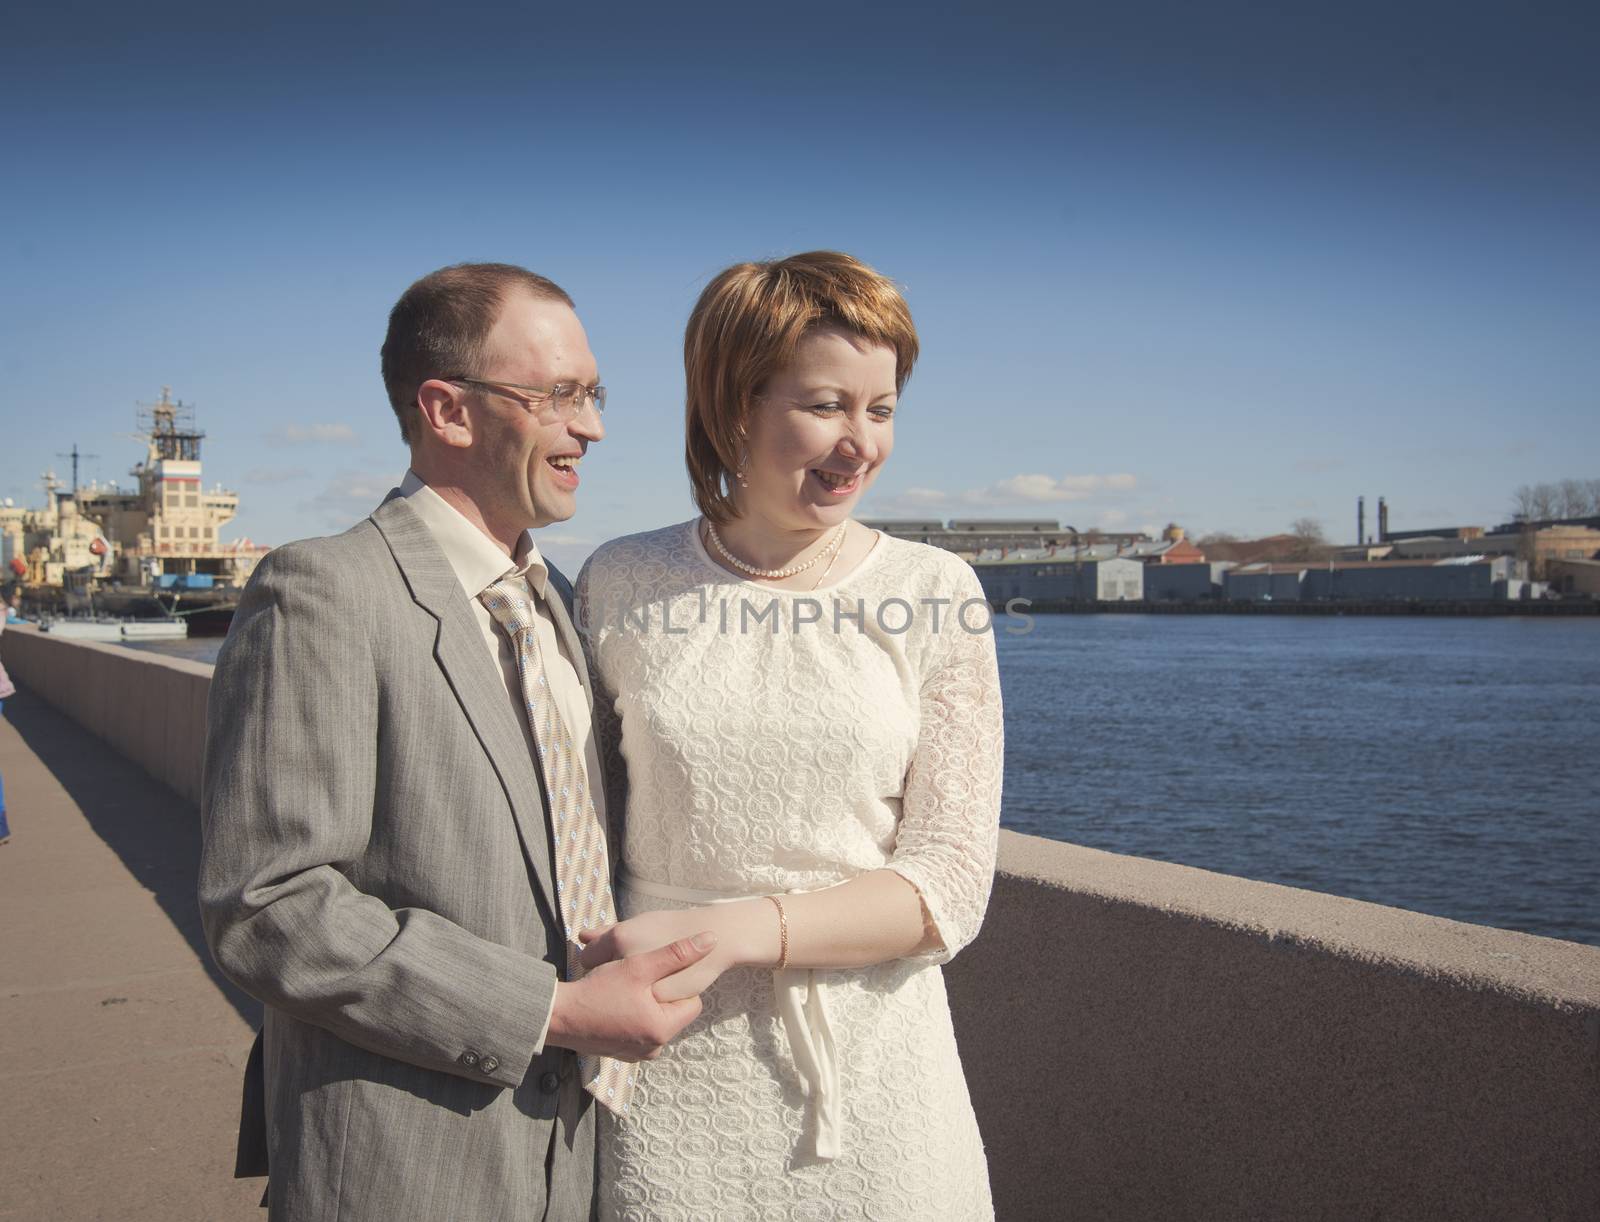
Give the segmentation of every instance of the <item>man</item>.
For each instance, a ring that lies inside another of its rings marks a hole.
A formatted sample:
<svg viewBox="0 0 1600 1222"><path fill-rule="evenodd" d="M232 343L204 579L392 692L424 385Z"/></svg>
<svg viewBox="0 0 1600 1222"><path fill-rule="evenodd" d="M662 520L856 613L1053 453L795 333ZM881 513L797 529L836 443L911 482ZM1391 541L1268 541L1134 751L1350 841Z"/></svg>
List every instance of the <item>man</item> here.
<svg viewBox="0 0 1600 1222"><path fill-rule="evenodd" d="M604 435L596 363L569 297L549 280L504 264L446 267L413 285L394 308L383 348L384 379L412 458L404 483L368 519L342 535L279 547L255 571L217 664L209 706L199 895L209 944L223 972L266 1005L262 1044L272 1219L583 1219L593 1208L593 1092L625 1104L629 1062L651 1057L699 1013L699 1000L658 1003L651 985L704 956L712 940L704 936L578 974L567 949L581 928L611 920L600 786L585 800L585 779L598 776L587 674L569 615L570 585L542 559L528 531L573 515L580 457ZM593 880L574 880L569 840L583 834L594 844ZM564 840L560 863L552 853L552 824Z"/></svg>

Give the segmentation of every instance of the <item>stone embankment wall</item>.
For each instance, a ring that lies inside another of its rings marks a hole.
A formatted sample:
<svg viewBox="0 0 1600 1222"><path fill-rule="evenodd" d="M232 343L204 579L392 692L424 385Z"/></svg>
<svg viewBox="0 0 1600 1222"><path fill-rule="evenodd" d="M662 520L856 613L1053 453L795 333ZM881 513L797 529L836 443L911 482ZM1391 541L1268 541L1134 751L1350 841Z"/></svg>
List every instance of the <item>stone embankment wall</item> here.
<svg viewBox="0 0 1600 1222"><path fill-rule="evenodd" d="M39 696L192 803L199 804L205 728L205 716L212 666L107 644L54 638L27 625L13 625L0 632L0 655L14 682Z"/></svg>
<svg viewBox="0 0 1600 1222"><path fill-rule="evenodd" d="M946 971L968 1081L989 1149L997 1207L1005 1219L1600 1219L1600 948L1445 920L1393 908L1003 832L1000 871L982 935Z"/></svg>
<svg viewBox="0 0 1600 1222"><path fill-rule="evenodd" d="M1600 948L1472 926L1365 903L1007 833L983 935L945 970L968 1080L984 1132L1000 1219L1600 1218ZM15 627L0 636L5 663L20 684L46 699L191 801L197 798L210 667L107 646L59 640Z"/></svg>

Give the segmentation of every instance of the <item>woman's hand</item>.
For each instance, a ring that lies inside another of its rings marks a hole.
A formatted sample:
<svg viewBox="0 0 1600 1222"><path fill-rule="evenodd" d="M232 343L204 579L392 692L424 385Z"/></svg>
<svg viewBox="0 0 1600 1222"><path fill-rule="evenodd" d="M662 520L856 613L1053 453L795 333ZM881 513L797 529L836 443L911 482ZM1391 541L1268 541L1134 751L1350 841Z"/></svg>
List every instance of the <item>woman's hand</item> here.
<svg viewBox="0 0 1600 1222"><path fill-rule="evenodd" d="M600 930L581 931L578 936L584 947L579 959L588 970L608 961L651 951L709 929L717 934L718 945L699 962L654 984L656 1000L665 1003L698 995L731 966L775 965L779 952L779 932L776 906L763 898L691 909L647 912Z"/></svg>

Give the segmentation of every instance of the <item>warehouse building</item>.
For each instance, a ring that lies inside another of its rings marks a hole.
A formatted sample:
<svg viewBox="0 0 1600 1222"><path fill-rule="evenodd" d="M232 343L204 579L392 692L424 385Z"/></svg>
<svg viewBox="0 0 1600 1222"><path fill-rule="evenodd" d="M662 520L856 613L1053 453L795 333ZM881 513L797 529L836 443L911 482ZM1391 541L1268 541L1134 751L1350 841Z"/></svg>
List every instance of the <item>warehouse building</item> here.
<svg viewBox="0 0 1600 1222"><path fill-rule="evenodd" d="M1222 585L1225 573L1235 566L1228 562L1212 563L1147 563L1144 576L1144 594L1146 601L1157 602L1178 601L1185 602L1215 600L1223 596Z"/></svg>
<svg viewBox="0 0 1600 1222"><path fill-rule="evenodd" d="M1255 602L1273 602L1298 601L1301 597L1301 586L1305 570L1294 566L1267 563L1241 566L1230 569L1224 574L1223 585L1224 597L1230 601Z"/></svg>
<svg viewBox="0 0 1600 1222"><path fill-rule="evenodd" d="M1551 586L1563 594L1577 594L1600 595L1600 560L1584 559L1564 559L1547 562L1547 573Z"/></svg>
<svg viewBox="0 0 1600 1222"><path fill-rule="evenodd" d="M1003 605L1016 597L1038 603L1094 601L1141 601L1144 597L1145 564L1137 560L1113 558L1068 563L1042 555L1033 557L980 558L972 563L986 597L995 605Z"/></svg>
<svg viewBox="0 0 1600 1222"><path fill-rule="evenodd" d="M1300 596L1307 601L1485 601L1523 597L1526 580L1526 565L1509 556L1478 556L1427 564L1411 564L1386 561L1337 565L1306 570Z"/></svg>
<svg viewBox="0 0 1600 1222"><path fill-rule="evenodd" d="M984 552L1042 549L1067 549L1093 541L1109 545L1113 555L1117 548L1152 542L1145 534L1137 532L1080 531L1055 519L957 519L946 523L930 519L863 519L863 525L894 537L939 547L969 558L980 557Z"/></svg>

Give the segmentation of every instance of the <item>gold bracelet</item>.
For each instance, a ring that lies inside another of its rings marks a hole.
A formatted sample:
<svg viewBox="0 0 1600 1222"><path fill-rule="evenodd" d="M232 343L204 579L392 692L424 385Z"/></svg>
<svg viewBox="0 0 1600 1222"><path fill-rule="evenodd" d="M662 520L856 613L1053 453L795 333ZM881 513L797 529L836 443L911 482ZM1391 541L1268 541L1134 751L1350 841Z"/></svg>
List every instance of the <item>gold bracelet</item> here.
<svg viewBox="0 0 1600 1222"><path fill-rule="evenodd" d="M789 956L789 937L786 913L781 901L776 895L769 895L765 897L773 902L777 910L779 922L780 946L779 960L775 966L775 970L783 970L787 967Z"/></svg>

